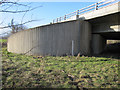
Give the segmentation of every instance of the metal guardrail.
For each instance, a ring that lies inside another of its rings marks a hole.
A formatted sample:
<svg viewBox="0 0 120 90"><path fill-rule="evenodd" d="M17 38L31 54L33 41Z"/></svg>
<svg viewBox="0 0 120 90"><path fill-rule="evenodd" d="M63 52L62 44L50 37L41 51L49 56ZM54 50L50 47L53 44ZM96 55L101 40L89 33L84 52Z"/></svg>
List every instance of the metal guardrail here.
<svg viewBox="0 0 120 90"><path fill-rule="evenodd" d="M100 8L111 5L112 4L118 3L120 0L103 0L101 1L86 7L73 12L69 14L67 14L61 17L57 18L53 20L53 23L57 23L68 19L74 16L76 16L76 19L79 18L79 15L83 14L90 11L97 10Z"/></svg>

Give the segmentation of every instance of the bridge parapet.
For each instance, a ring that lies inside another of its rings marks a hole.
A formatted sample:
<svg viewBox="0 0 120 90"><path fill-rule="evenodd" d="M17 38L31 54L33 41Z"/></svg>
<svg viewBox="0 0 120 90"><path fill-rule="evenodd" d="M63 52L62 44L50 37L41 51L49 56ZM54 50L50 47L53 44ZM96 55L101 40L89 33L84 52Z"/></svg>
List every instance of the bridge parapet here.
<svg viewBox="0 0 120 90"><path fill-rule="evenodd" d="M99 10L100 9L105 8L112 5L118 4L120 1L120 0L103 0L101 1L86 7L73 12L69 14L67 14L61 17L57 18L53 20L53 23L57 23L66 21L73 20L83 17L84 17L85 14L92 11L94 12ZM90 18L91 18L91 17L90 16Z"/></svg>

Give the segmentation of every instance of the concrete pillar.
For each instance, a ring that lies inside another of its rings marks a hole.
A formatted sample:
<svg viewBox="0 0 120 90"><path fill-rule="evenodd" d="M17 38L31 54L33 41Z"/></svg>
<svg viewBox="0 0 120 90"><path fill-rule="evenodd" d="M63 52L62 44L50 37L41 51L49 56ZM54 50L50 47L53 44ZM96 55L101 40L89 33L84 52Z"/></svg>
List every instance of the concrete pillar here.
<svg viewBox="0 0 120 90"><path fill-rule="evenodd" d="M78 38L79 42L79 51L81 55L90 55L91 49L90 42L91 44L91 24L89 22L82 20L83 18L78 20L80 21L79 24L80 22L79 26L79 30L80 28L79 33L79 40Z"/></svg>
<svg viewBox="0 0 120 90"><path fill-rule="evenodd" d="M106 43L106 39L99 34L93 34L92 37L92 53L95 54L99 54L104 50Z"/></svg>

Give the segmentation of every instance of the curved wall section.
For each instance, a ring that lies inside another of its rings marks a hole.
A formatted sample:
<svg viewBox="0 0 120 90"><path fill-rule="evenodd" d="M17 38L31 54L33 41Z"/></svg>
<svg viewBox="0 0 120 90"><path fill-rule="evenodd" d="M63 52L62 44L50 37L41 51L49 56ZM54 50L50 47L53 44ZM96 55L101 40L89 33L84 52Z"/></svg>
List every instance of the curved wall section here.
<svg viewBox="0 0 120 90"><path fill-rule="evenodd" d="M53 55L57 56L66 55L71 55L72 51L72 40L74 40L74 51L73 49L74 54L78 54L80 52L82 54L88 54L90 51L90 28L89 28L90 26L88 22L80 20L73 20L75 21L63 22L64 23L51 24L34 28L22 31L19 32L12 35L8 38L8 47L7 47L9 52L17 53L21 54L34 55Z"/></svg>

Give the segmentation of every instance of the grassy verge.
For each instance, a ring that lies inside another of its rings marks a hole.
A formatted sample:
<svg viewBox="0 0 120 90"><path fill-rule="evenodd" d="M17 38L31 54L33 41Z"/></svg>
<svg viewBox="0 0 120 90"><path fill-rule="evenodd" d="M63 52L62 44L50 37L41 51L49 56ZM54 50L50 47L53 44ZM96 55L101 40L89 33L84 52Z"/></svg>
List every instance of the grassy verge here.
<svg viewBox="0 0 120 90"><path fill-rule="evenodd" d="M29 56L17 54L15 54L8 52L7 51L6 47L5 47L3 48L2 49L2 67L3 73L2 71L3 88L9 88L13 87L22 88L47 88L118 88L118 63L119 59L106 58L100 57L102 58L94 57L83 57L85 56L79 57L71 56L59 57L45 56L47 57L37 56Z"/></svg>
<svg viewBox="0 0 120 90"><path fill-rule="evenodd" d="M6 43L7 41L7 39L0 39L0 43Z"/></svg>

